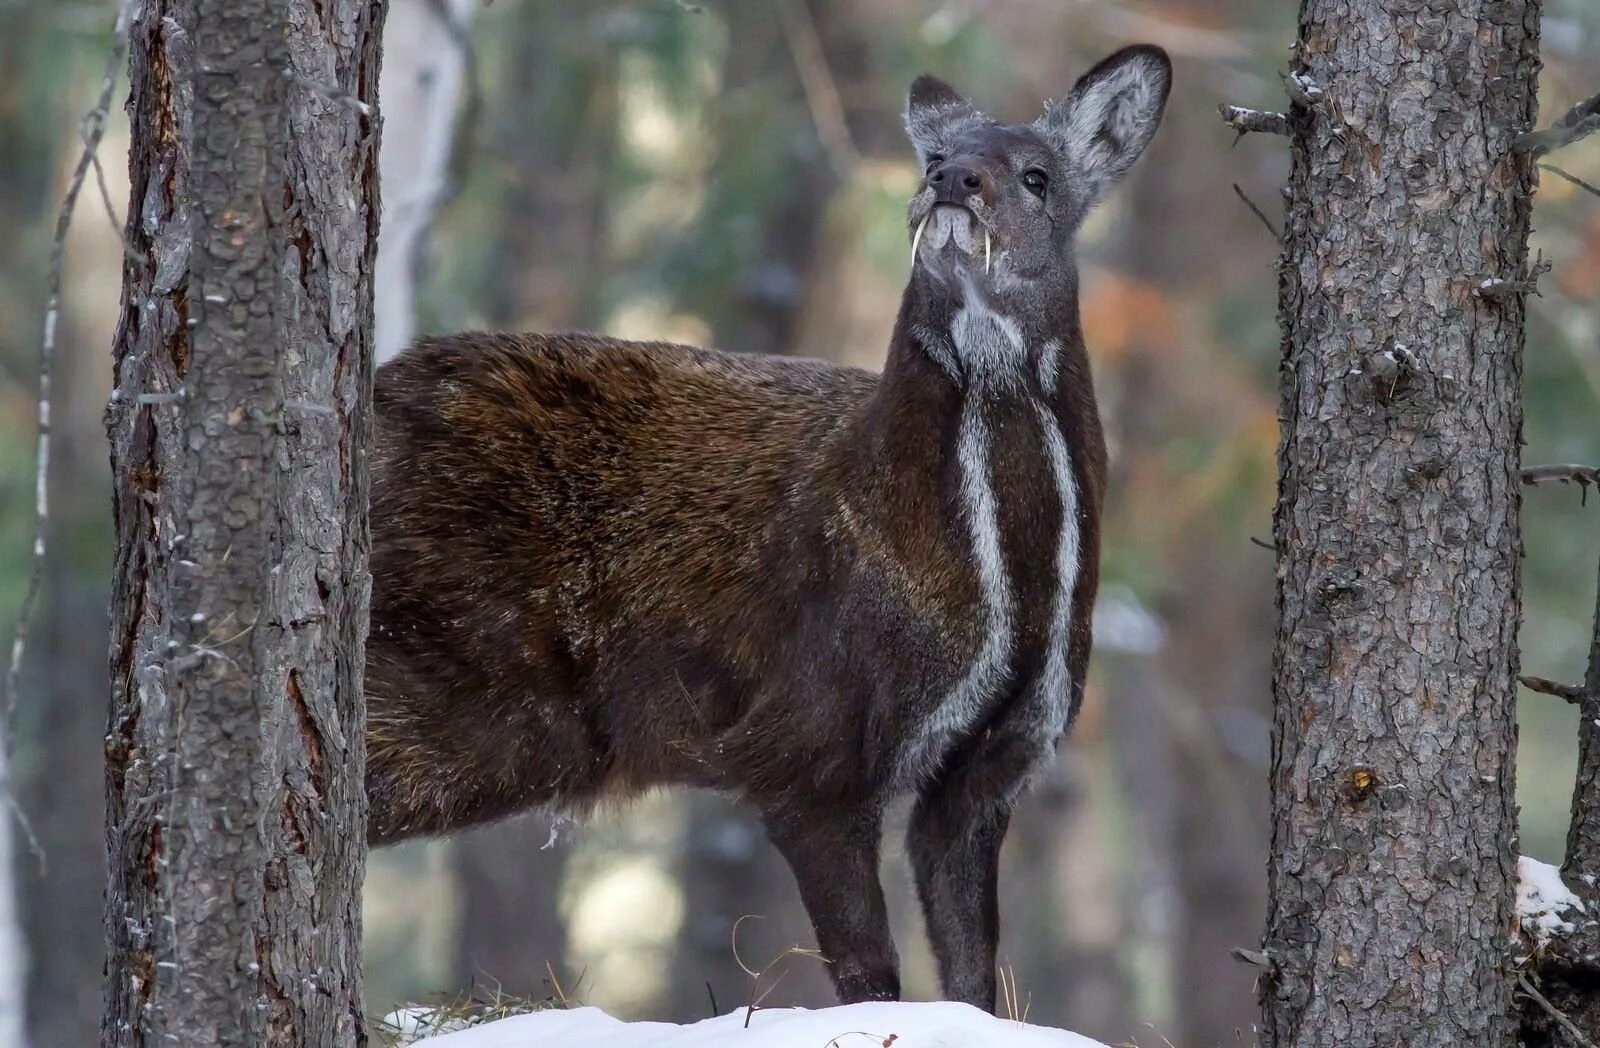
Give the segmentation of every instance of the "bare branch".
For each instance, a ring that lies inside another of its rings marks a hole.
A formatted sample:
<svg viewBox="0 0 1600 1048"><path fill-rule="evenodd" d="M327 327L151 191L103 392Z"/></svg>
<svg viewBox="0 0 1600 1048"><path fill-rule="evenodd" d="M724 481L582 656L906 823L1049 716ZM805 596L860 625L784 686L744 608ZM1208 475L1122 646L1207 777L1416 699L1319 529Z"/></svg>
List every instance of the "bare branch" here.
<svg viewBox="0 0 1600 1048"><path fill-rule="evenodd" d="M851 136L837 84L828 63L815 22L810 12L800 0L780 0L777 7L784 24L785 33L807 103L817 132L836 174L844 177L856 166L860 154Z"/></svg>
<svg viewBox="0 0 1600 1048"><path fill-rule="evenodd" d="M1546 1012L1580 1048L1596 1048L1594 1042L1581 1031L1564 1012L1557 1008L1534 987L1524 974L1518 973L1518 983L1520 988Z"/></svg>
<svg viewBox="0 0 1600 1048"><path fill-rule="evenodd" d="M1281 238L1280 232L1267 216L1245 193L1238 183L1233 183L1232 188L1236 194L1276 238Z"/></svg>
<svg viewBox="0 0 1600 1048"><path fill-rule="evenodd" d="M463 99L452 136L451 151L446 168L446 181L437 196L430 204L429 227L439 212L455 199L466 179L477 140L484 103L484 94L478 53L468 22L451 8L446 0L429 0L429 8L441 24L462 59ZM429 233L426 229L418 239L419 244L429 240Z"/></svg>
<svg viewBox="0 0 1600 1048"><path fill-rule="evenodd" d="M1218 108L1223 121L1238 132L1239 137L1252 132L1279 135L1289 135L1289 124L1286 114L1278 112L1253 110L1248 108L1225 104L1221 104Z"/></svg>
<svg viewBox="0 0 1600 1048"><path fill-rule="evenodd" d="M39 357L38 426L35 469L35 533L32 552L33 561L13 640L5 683L3 717L0 721L0 745L9 749L9 731L19 699L20 674L27 644L32 616L42 587L47 539L51 387L62 294L62 278L67 235L78 198L91 167L97 167L97 152L106 127L118 75L126 49L131 0L123 0L114 23L113 40L96 103L84 117L82 128L83 146L58 212L47 272L47 299Z"/></svg>
<svg viewBox="0 0 1600 1048"><path fill-rule="evenodd" d="M1600 129L1600 93L1578 103L1546 130L1526 133L1518 137L1514 143L1514 149L1538 157L1576 142Z"/></svg>
<svg viewBox="0 0 1600 1048"><path fill-rule="evenodd" d="M1269 955L1261 951L1252 950L1241 947L1234 947L1229 950L1230 955L1235 959L1244 963L1260 968L1269 973L1273 971L1275 966Z"/></svg>
<svg viewBox="0 0 1600 1048"><path fill-rule="evenodd" d="M365 118L371 118L373 114L372 107L366 102L332 84L325 83L297 74L292 68L283 68L282 75L285 79L318 95L350 108Z"/></svg>
<svg viewBox="0 0 1600 1048"><path fill-rule="evenodd" d="M1579 703L1584 699L1585 689L1581 686L1569 685L1546 678L1529 675L1521 675L1518 679L1528 690L1561 698L1570 703Z"/></svg>
<svg viewBox="0 0 1600 1048"><path fill-rule="evenodd" d="M1572 174L1554 164L1545 163L1537 165L1543 170L1549 171L1596 196L1600 196L1600 187Z"/></svg>
<svg viewBox="0 0 1600 1048"><path fill-rule="evenodd" d="M1538 278L1552 269L1552 263L1543 257L1541 252L1531 263L1525 261L1512 275L1505 277L1489 277L1482 279L1473 290L1473 294L1486 301L1500 303L1508 300L1518 294L1539 294L1537 286Z"/></svg>
<svg viewBox="0 0 1600 1048"><path fill-rule="evenodd" d="M88 151L95 176L100 198L111 229L123 251L125 257L135 262L143 261L140 257L130 251L126 239L123 221L118 218L115 207L112 202L105 172L98 155L97 147L89 141L88 137L96 123L86 118L81 133L84 144Z"/></svg>
<svg viewBox="0 0 1600 1048"><path fill-rule="evenodd" d="M1552 480L1568 483L1574 482L1585 488L1590 485L1600 485L1600 467L1579 464L1566 463L1531 466L1523 468L1521 472L1522 483L1533 485Z"/></svg>

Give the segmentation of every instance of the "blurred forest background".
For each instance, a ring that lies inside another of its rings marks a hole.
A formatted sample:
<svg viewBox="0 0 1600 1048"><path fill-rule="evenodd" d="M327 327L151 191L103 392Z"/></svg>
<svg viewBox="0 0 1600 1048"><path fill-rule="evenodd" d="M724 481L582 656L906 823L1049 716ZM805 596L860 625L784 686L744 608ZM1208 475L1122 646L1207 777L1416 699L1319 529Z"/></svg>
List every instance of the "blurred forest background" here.
<svg viewBox="0 0 1600 1048"><path fill-rule="evenodd" d="M1092 689L1074 739L1016 815L1004 860L1002 953L1033 1019L1122 1044L1252 1044L1252 970L1229 959L1229 947L1256 945L1264 916L1272 561L1268 550L1277 428L1276 239L1235 195L1234 182L1275 222L1288 159L1284 139L1234 136L1217 118L1218 102L1282 109L1279 80L1294 33L1294 5L1257 0L701 0L392 0L384 73L384 245L379 278L380 343L396 346L413 331L585 328L878 366L909 263L902 211L916 174L899 126L905 86L921 70L944 75L998 117L1027 120L1101 55L1134 40L1156 41L1174 54L1177 81L1163 130L1128 182L1090 219L1082 238L1083 317L1113 451L1108 540ZM373 855L366 889L370 1008L468 989L548 997L553 974L568 994L628 1017L693 1018L744 1003L751 991L729 942L739 916L738 954L755 968L811 936L789 875L752 820L722 798L669 793L573 826L535 817ZM111 543L103 411L120 273L119 235L91 187L71 226L57 377L48 590L26 674L17 763L23 801L47 858L18 857L31 959L29 1009L36 1044L92 1044L100 1005L105 609ZM13 624L28 572L37 358L55 213L101 73L113 11L101 0L0 0L0 629ZM1526 361L1526 462L1600 460L1600 199L1547 172L1537 198L1535 246L1556 266L1531 304ZM1600 539L1600 509L1559 485L1527 493L1523 669L1565 680L1580 677ZM1559 862L1575 756L1575 713L1555 699L1523 693L1519 782L1524 852ZM1541 124L1600 86L1600 4L1547 0ZM906 870L894 847L885 864L909 997L937 992ZM827 1002L817 963L796 956L768 1004ZM127 207L122 87L103 155L112 208ZM1560 154L1563 167L1600 183L1600 136Z"/></svg>

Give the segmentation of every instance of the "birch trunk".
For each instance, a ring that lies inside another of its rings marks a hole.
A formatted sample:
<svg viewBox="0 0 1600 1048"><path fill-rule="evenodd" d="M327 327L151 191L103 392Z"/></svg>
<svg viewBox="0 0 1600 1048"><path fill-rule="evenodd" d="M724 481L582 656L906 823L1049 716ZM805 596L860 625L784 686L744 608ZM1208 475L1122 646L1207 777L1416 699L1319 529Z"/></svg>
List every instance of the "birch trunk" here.
<svg viewBox="0 0 1600 1048"><path fill-rule="evenodd" d="M393 119L383 138L380 160L385 227L377 256L375 274L375 342L377 363L390 360L414 340L417 323L418 273L425 242L446 189L458 106L468 57L462 39L476 6L471 0L395 0L390 5L383 39L388 69L380 89L385 113Z"/></svg>
<svg viewBox="0 0 1600 1048"><path fill-rule="evenodd" d="M1533 170L1511 142L1533 122L1539 0L1304 0L1291 84L1292 167L1281 271L1282 429L1276 522L1278 631L1274 673L1273 826L1263 1034L1271 1047L1511 1045L1508 933L1512 926L1515 640L1519 602L1519 445L1523 295L1506 284L1481 295L1483 280L1516 280L1525 261Z"/></svg>
<svg viewBox="0 0 1600 1048"><path fill-rule="evenodd" d="M359 946L364 833L362 668L368 599L367 485L372 347L371 273L378 215L376 93L383 0L149 0L132 23L129 248L108 425L113 461L116 556L111 603L111 708L107 755L106 1045L357 1045L365 1042Z"/></svg>
<svg viewBox="0 0 1600 1048"><path fill-rule="evenodd" d="M23 990L26 982L27 959L22 931L17 912L17 887L12 775L7 740L0 740L0 783L5 784L0 796L0 1045L22 1048L26 1045Z"/></svg>

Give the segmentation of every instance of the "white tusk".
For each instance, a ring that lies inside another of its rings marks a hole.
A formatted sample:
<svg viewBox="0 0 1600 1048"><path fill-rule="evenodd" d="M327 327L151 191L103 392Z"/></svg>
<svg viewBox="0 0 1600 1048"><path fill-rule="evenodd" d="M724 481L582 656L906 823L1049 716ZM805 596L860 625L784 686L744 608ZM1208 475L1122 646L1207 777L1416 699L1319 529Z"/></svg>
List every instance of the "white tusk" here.
<svg viewBox="0 0 1600 1048"><path fill-rule="evenodd" d="M911 251L913 267L915 267L920 239L931 215L931 210L919 224L914 235Z"/></svg>
<svg viewBox="0 0 1600 1048"><path fill-rule="evenodd" d="M984 236L985 250L985 271L987 275L990 272L991 264L991 237L989 232L986 228Z"/></svg>

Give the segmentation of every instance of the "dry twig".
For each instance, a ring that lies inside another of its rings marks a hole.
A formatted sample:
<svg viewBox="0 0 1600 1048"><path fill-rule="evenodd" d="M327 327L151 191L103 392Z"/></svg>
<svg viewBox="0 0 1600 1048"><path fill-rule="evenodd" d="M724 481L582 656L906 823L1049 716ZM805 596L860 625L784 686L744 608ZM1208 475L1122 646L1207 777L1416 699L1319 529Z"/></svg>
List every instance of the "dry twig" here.
<svg viewBox="0 0 1600 1048"><path fill-rule="evenodd" d="M1232 947L1228 953L1235 959L1263 970L1270 974L1275 967L1269 955L1263 951L1258 951L1240 947Z"/></svg>
<svg viewBox="0 0 1600 1048"><path fill-rule="evenodd" d="M1235 130L1240 138L1251 132L1278 135L1289 135L1289 125L1287 115L1279 112L1261 111L1222 103L1218 108L1223 121Z"/></svg>
<svg viewBox="0 0 1600 1048"><path fill-rule="evenodd" d="M747 919L762 919L759 915L747 914L740 917L734 924L730 934L730 945L736 963L752 980L743 1027L748 1028L755 1013L787 974L788 969L784 969L766 988L762 989L763 980L780 964L793 956L809 957L825 961L820 950L803 948L797 943L781 951L758 971L745 964L739 954L737 946L737 936L740 925Z"/></svg>
<svg viewBox="0 0 1600 1048"><path fill-rule="evenodd" d="M1600 197L1600 187L1593 184L1553 164L1544 163L1539 165L1540 169L1551 172L1584 190Z"/></svg>
<svg viewBox="0 0 1600 1048"><path fill-rule="evenodd" d="M48 523L48 479L51 442L51 386L62 297L62 282L66 239L77 201L91 167L100 172L97 153L106 128L119 71L126 51L128 26L133 6L132 0L122 0L113 25L113 41L106 60L99 95L82 122L82 147L58 213L47 270L47 298L39 358L38 426L35 465L35 530L29 579L15 629L5 681L3 714L0 718L0 795L11 808L42 870L45 856L31 827L10 793L9 769L10 731L19 700L21 672L34 611L43 585ZM109 215L116 223L104 182L100 182Z"/></svg>
<svg viewBox="0 0 1600 1048"><path fill-rule="evenodd" d="M1575 482L1583 486L1600 483L1600 467L1580 464L1564 463L1526 467L1520 472L1523 483L1534 485L1546 480L1556 480L1564 483Z"/></svg>
<svg viewBox="0 0 1600 1048"><path fill-rule="evenodd" d="M1590 485L1600 486L1600 467L1569 463L1533 466L1525 468L1521 471L1521 478L1524 484L1536 485L1544 481L1554 480L1564 483L1577 483L1580 488L1580 502L1586 506L1587 490Z"/></svg>
<svg viewBox="0 0 1600 1048"><path fill-rule="evenodd" d="M1567 1015L1555 1006L1536 989L1524 974L1518 973L1518 983L1520 988L1544 1010L1580 1048L1597 1048L1593 1041L1578 1028Z"/></svg>
<svg viewBox="0 0 1600 1048"><path fill-rule="evenodd" d="M1236 195L1245 204L1276 238L1281 238L1281 233L1267 216L1246 194L1238 183L1233 183L1232 187Z"/></svg>
<svg viewBox="0 0 1600 1048"><path fill-rule="evenodd" d="M1518 679L1528 690L1557 697L1574 704L1581 702L1585 694L1585 689L1581 686L1569 685L1546 678L1530 675L1521 675Z"/></svg>
<svg viewBox="0 0 1600 1048"><path fill-rule="evenodd" d="M1552 270L1552 263L1543 257L1542 251L1530 262L1524 261L1510 277L1488 277L1481 280L1473 290L1475 296L1493 303L1501 303L1509 300L1520 294L1539 295L1537 284L1539 277Z"/></svg>

